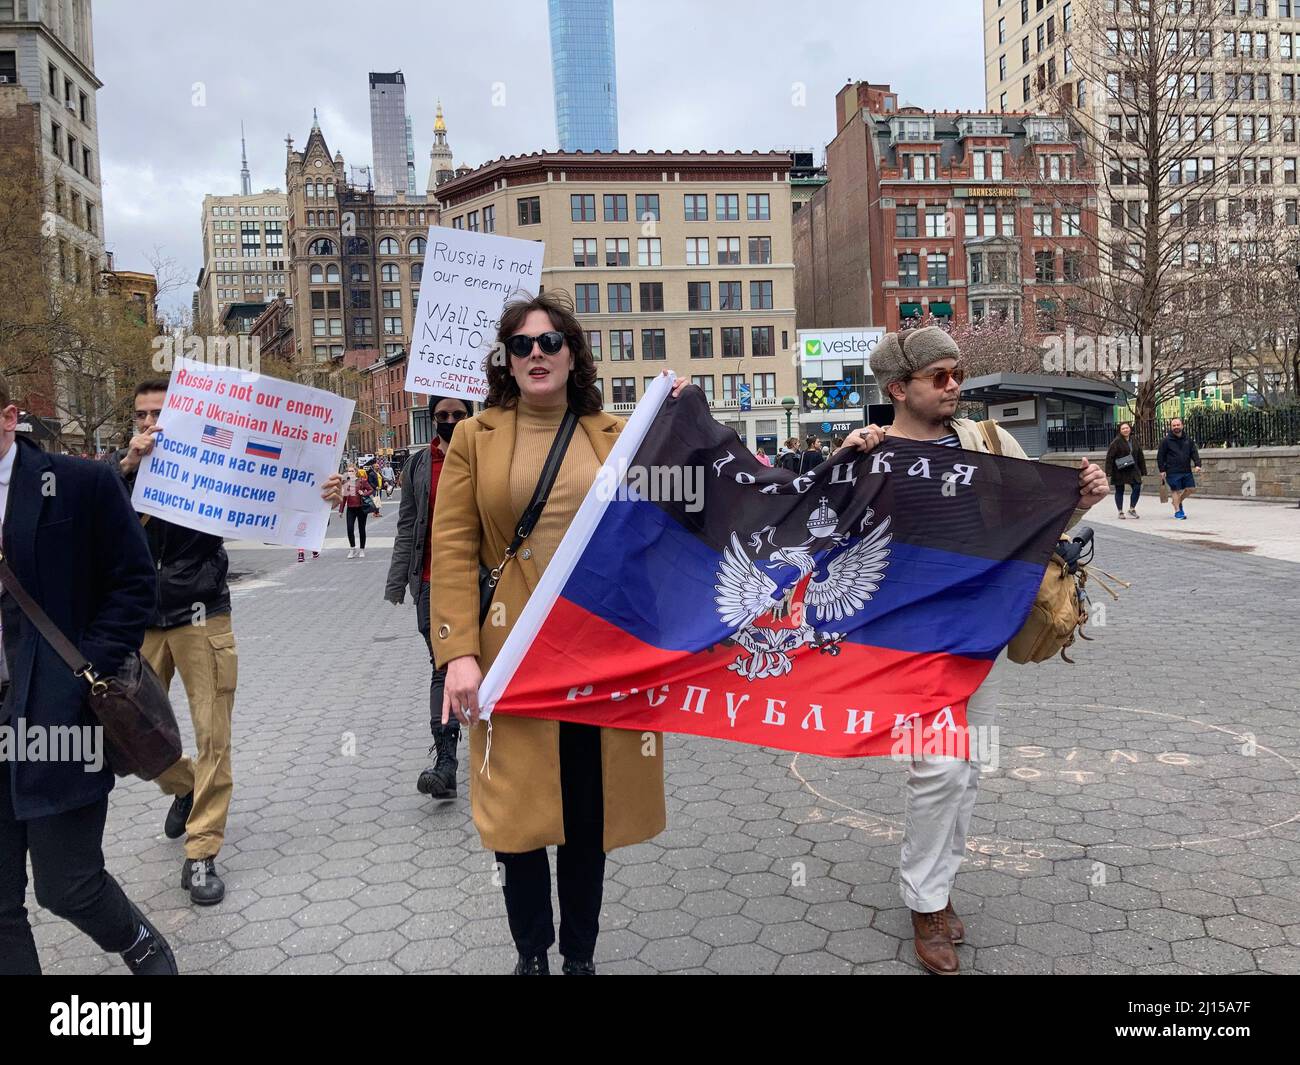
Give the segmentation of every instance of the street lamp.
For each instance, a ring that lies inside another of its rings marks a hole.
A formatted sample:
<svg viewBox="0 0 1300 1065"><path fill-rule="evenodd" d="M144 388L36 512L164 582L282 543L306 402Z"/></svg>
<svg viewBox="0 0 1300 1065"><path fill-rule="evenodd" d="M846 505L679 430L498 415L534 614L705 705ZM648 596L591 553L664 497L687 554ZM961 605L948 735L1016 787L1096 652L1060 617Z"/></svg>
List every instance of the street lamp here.
<svg viewBox="0 0 1300 1065"><path fill-rule="evenodd" d="M781 404L785 410L787 426L787 432L786 436L787 440L793 436L791 427L792 413L798 402L793 397L786 397L781 400Z"/></svg>

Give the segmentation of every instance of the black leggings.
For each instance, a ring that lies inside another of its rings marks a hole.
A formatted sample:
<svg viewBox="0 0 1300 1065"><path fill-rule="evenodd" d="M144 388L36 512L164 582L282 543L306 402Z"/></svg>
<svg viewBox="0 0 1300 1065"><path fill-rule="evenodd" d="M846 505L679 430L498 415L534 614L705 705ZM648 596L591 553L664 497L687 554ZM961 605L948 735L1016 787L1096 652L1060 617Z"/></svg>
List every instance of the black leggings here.
<svg viewBox="0 0 1300 1065"><path fill-rule="evenodd" d="M360 549L364 550L366 546L366 525L367 513L364 508L347 507L346 512L346 526L348 542L350 547L358 547L354 533L354 529L359 527L359 542Z"/></svg>
<svg viewBox="0 0 1300 1065"><path fill-rule="evenodd" d="M559 947L563 958L588 962L593 956L598 934L606 856L603 850L603 792L600 730L595 726L563 722L559 723L561 787L565 844L557 847L557 871L560 918ZM504 875L503 888L509 925L518 953L530 956L544 953L556 941L551 899L551 875L545 847L524 853L495 853Z"/></svg>
<svg viewBox="0 0 1300 1065"><path fill-rule="evenodd" d="M1135 509L1141 492L1141 482L1134 482L1131 486L1130 509ZM1115 502L1118 510L1123 512L1123 498L1125 485L1121 484L1115 484Z"/></svg>

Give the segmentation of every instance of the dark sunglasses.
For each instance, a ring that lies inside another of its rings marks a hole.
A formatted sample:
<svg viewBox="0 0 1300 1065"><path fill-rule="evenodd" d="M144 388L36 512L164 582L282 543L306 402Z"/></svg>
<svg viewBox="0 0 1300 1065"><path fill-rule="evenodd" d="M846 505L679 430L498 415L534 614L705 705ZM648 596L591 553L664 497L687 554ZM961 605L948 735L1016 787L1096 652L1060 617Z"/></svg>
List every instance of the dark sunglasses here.
<svg viewBox="0 0 1300 1065"><path fill-rule="evenodd" d="M559 331L547 331L535 337L528 336L524 334L517 334L510 337L505 341L505 346L512 356L523 359L530 356L535 342L546 355L557 355L565 343L565 336Z"/></svg>
<svg viewBox="0 0 1300 1065"><path fill-rule="evenodd" d="M440 423L457 422L463 420L468 416L466 411L462 409L453 411L439 411L434 413L435 420Z"/></svg>
<svg viewBox="0 0 1300 1065"><path fill-rule="evenodd" d="M966 375L964 368L959 367L952 369L939 369L934 371L909 375L909 379L929 379L937 390L945 390L950 381L954 381L960 386L964 380Z"/></svg>

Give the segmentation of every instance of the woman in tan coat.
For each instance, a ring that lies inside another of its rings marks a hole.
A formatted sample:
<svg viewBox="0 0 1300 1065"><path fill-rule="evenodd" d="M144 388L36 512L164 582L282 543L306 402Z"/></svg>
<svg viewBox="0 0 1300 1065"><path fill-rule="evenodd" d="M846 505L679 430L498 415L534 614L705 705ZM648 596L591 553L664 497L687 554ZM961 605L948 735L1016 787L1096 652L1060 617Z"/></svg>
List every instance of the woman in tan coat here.
<svg viewBox="0 0 1300 1065"><path fill-rule="evenodd" d="M493 716L489 765L483 770L489 728L478 719L477 691L614 444L624 422L602 412L593 359L583 329L563 299L548 293L508 304L499 323L497 356L489 360L486 409L456 428L439 482L431 557L431 627L437 664L446 667L443 721L452 714L470 726L471 804L475 826L503 869L506 910L519 957L516 975L548 974L547 950L555 940L547 846L555 844L561 920L559 943L566 974L592 974L607 851L653 838L666 826L660 735L506 715ZM567 407L579 417L544 511L524 545L504 567L486 623L479 627L478 565L499 565L534 491Z"/></svg>

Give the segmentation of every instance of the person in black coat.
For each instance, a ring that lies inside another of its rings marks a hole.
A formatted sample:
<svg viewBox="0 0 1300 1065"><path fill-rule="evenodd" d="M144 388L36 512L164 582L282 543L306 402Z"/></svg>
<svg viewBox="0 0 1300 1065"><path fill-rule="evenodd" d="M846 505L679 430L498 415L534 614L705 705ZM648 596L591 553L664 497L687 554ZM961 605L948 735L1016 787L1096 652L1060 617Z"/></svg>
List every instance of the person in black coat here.
<svg viewBox="0 0 1300 1065"><path fill-rule="evenodd" d="M87 680L74 675L24 615L11 594L0 597L3 657L0 673L0 968L2 974L40 974L39 961L25 906L29 855L37 903L74 924L107 952L120 954L134 973L176 974L171 948L105 870L102 839L113 775L103 758L102 734L86 702ZM30 441L15 438L18 408L8 402L8 387L0 379L0 499L3 503L2 556L18 582L83 654L100 677L117 673L128 655L138 649L155 607L157 582L142 529L118 478L102 463L44 453ZM46 736L44 753L36 759L31 739ZM80 742L53 746L57 735Z"/></svg>
<svg viewBox="0 0 1300 1065"><path fill-rule="evenodd" d="M1136 508L1141 492L1142 479L1147 473L1144 456L1141 448L1132 438L1132 424L1124 421L1119 425L1117 433L1108 450L1105 459L1105 472L1115 491L1115 500L1120 520L1125 518L1123 499L1125 485L1130 487L1129 513L1134 519L1139 517ZM1125 461L1130 455L1133 459L1132 463ZM1118 461L1123 466L1117 466Z"/></svg>

